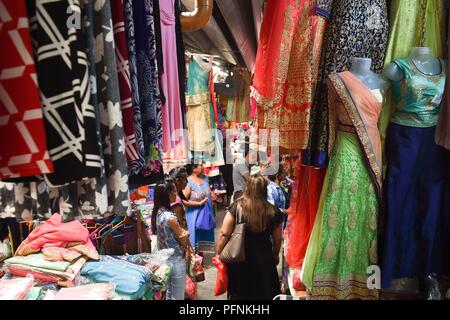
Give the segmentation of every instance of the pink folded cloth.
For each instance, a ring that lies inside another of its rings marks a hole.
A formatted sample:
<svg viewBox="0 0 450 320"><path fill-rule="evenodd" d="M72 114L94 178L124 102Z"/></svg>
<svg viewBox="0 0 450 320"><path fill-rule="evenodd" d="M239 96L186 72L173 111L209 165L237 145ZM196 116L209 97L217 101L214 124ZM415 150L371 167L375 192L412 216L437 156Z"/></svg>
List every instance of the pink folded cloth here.
<svg viewBox="0 0 450 320"><path fill-rule="evenodd" d="M100 284L92 284L81 286L69 288L64 288L59 291L56 296L54 300L108 300L113 294L115 289L113 284L98 283Z"/></svg>
<svg viewBox="0 0 450 320"><path fill-rule="evenodd" d="M91 241L89 237L89 231L78 221L73 221L66 223L62 223L60 214L55 214L41 225L35 228L21 244L17 250L16 255L23 256L38 252L43 249L47 252L46 256L50 259L56 259L56 257L64 259L62 251L57 252L54 248L66 248L87 256L92 259L97 260L99 259L98 253ZM65 252L66 258L73 258L76 254Z"/></svg>

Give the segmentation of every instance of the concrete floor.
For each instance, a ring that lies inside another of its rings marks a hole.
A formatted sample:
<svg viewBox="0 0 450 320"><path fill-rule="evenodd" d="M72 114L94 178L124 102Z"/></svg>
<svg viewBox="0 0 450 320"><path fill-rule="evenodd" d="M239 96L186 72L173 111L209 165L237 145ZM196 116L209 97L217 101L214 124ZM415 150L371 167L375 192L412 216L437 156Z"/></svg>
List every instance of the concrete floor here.
<svg viewBox="0 0 450 320"><path fill-rule="evenodd" d="M217 272L216 268L209 262L204 263L205 277L205 281L197 283L197 300L227 300L227 295L225 294L221 296L215 297L214 294L214 289L216 280ZM222 208L222 209L218 210L216 217L216 225L215 235L219 232L223 222L226 213L226 209ZM281 262L277 267L279 275L281 275ZM282 254L280 250L280 261L282 261Z"/></svg>

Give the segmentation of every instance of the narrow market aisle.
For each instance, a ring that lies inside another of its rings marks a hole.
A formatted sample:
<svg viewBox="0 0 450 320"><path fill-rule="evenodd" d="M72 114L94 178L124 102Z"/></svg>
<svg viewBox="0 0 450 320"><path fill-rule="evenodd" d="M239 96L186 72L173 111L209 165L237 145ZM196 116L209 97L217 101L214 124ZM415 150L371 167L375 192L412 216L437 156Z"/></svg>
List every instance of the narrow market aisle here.
<svg viewBox="0 0 450 320"><path fill-rule="evenodd" d="M214 290L217 272L215 267L210 263L204 263L205 273L205 281L201 282L197 284L197 300L226 300L227 296L226 294L216 297L214 295ZM222 225L226 212L226 208L220 208L217 212L216 218L216 222L215 239Z"/></svg>
<svg viewBox="0 0 450 320"><path fill-rule="evenodd" d="M227 296L226 294L216 297L214 295L214 290L217 273L216 268L210 263L206 263L204 267L205 269L205 281L197 284L197 300L226 300ZM215 233L216 237L222 225L226 212L226 208L222 208L218 210L216 218L216 228ZM281 279L282 270L282 266L281 262L277 267L278 273ZM282 252L280 252L280 261L282 261Z"/></svg>

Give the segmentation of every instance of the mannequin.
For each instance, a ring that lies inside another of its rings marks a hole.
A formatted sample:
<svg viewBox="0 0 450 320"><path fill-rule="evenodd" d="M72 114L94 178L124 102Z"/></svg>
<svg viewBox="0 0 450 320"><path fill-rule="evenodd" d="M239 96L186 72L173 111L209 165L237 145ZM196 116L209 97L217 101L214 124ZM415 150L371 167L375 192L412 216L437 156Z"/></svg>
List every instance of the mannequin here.
<svg viewBox="0 0 450 320"><path fill-rule="evenodd" d="M366 86L371 90L380 89L385 90L389 87L389 83L383 76L371 71L372 60L369 58L365 58L354 57L352 60L352 66L350 72L363 82L365 86Z"/></svg>
<svg viewBox="0 0 450 320"><path fill-rule="evenodd" d="M209 73L212 68L212 63L203 61L203 60L201 55L194 55L194 58L197 63L204 69L206 73Z"/></svg>
<svg viewBox="0 0 450 320"><path fill-rule="evenodd" d="M441 64L439 59L433 57L431 48L427 47L413 47L410 54L411 59L418 70L426 75L436 75L441 73ZM396 63L392 62L385 70L384 75L389 79L393 81L398 82L404 78L404 74L400 68L398 67Z"/></svg>

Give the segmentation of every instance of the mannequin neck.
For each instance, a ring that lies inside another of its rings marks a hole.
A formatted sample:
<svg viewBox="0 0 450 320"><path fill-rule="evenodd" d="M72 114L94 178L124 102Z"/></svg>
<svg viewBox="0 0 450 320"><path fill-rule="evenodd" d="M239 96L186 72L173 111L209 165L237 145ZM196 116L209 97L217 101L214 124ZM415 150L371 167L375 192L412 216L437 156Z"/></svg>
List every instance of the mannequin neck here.
<svg viewBox="0 0 450 320"><path fill-rule="evenodd" d="M410 57L414 59L414 60L421 61L429 61L435 58L433 57L432 53L431 48L427 47L414 47L411 51Z"/></svg>
<svg viewBox="0 0 450 320"><path fill-rule="evenodd" d="M356 75L366 76L372 74L371 67L371 63L372 63L371 59L365 58L353 58L352 63L351 72Z"/></svg>

